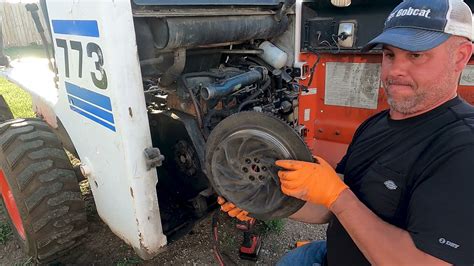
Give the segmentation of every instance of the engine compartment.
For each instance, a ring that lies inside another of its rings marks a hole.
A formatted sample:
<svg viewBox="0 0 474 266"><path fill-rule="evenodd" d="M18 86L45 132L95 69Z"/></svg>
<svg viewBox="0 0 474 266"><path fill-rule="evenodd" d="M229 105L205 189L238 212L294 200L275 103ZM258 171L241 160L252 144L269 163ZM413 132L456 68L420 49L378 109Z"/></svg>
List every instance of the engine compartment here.
<svg viewBox="0 0 474 266"><path fill-rule="evenodd" d="M272 144L292 146L285 141L288 137L303 146L303 159L310 160L311 155L300 136L303 130L298 121L298 97L301 89L296 79L301 75L299 68L294 68L294 7L291 1L277 2L273 4L253 5L196 7L190 6L174 6L144 5L136 6L134 10L134 21L145 96L154 146L159 147L165 157L164 166L157 168L159 179L157 188L164 232L171 240L215 207L215 180L211 172L215 167L206 157L213 156L207 143L214 143L212 149L218 147L215 140L210 140L211 132L228 117L245 112L263 113L262 120L277 120L257 130L266 131L267 137L256 142ZM237 156L228 163L237 164L236 169L247 170L239 178L244 179L247 187L265 188L264 174L258 174L262 164L243 166L248 159ZM280 142L267 142L273 137L272 126L281 127ZM275 168L272 175L268 175L268 182L278 182ZM290 150L286 156L290 158L294 157L293 147L284 147ZM291 212L297 211L301 204L292 206ZM233 117L237 124L248 122ZM271 194L268 188L263 193L261 188L258 193ZM260 138L261 133L257 134L248 138Z"/></svg>

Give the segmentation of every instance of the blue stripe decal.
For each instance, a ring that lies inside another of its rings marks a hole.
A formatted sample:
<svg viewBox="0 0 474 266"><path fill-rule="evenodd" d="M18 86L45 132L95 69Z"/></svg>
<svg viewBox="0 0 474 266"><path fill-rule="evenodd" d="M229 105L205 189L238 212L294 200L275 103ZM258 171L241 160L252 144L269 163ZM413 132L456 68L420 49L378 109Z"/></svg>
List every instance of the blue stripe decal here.
<svg viewBox="0 0 474 266"><path fill-rule="evenodd" d="M52 20L52 24L54 33L60 34L75 35L93 37L99 37L99 31L97 21L93 20Z"/></svg>
<svg viewBox="0 0 474 266"><path fill-rule="evenodd" d="M114 124L114 121L113 114L109 112L94 106L77 98L72 96L68 96L69 102L70 104L83 110L98 117L111 123Z"/></svg>
<svg viewBox="0 0 474 266"><path fill-rule="evenodd" d="M71 110L72 110L95 122L96 122L109 129L115 132L116 130L114 126L107 123L98 118L87 113L81 110L80 109L73 106L70 106Z"/></svg>
<svg viewBox="0 0 474 266"><path fill-rule="evenodd" d="M75 97L98 106L109 111L112 111L111 103L109 98L106 96L97 93L67 82L65 82L67 93Z"/></svg>

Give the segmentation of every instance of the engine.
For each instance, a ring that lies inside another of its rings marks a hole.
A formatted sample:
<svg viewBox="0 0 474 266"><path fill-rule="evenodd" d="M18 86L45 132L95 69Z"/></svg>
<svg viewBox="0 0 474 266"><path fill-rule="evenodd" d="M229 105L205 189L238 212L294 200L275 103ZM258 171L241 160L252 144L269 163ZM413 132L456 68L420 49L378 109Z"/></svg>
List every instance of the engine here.
<svg viewBox="0 0 474 266"><path fill-rule="evenodd" d="M141 68L144 75L144 86L148 102L152 108L159 110L166 109L173 109L194 115L205 138L218 122L231 114L248 110L272 113L296 126L297 122L294 110L297 106L298 84L292 79L295 75L289 55L292 49L284 51L267 40L284 35L291 21L288 15L289 4L279 4L272 9L248 8L240 10L220 8L208 13L214 16L202 16L204 11L189 9L197 15L184 17L174 17L146 18L140 17L135 20ZM229 16L223 16L227 12L234 14ZM285 46L294 46L285 42ZM242 15L234 15L241 11Z"/></svg>
<svg viewBox="0 0 474 266"><path fill-rule="evenodd" d="M255 55L243 54L228 54L220 53L221 59L218 64L210 66L202 71L184 73L178 77L174 83L166 87L161 85L159 78L145 80L145 90L150 108L154 110L163 110L172 109L181 111L194 116L205 138L220 121L229 116L236 113L249 110L270 113L283 119L293 126L297 127L297 101L299 86L293 81L292 68L276 69L262 59ZM235 50L229 49L228 51L245 53L250 52L258 54L264 52L259 49L243 49ZM196 61L205 61L207 56L199 56Z"/></svg>
<svg viewBox="0 0 474 266"><path fill-rule="evenodd" d="M136 7L134 21L145 95L154 145L158 147L166 157L163 167L158 168L159 183L157 188L163 219L176 216L176 211L190 210L192 215L199 217L212 205L214 192L250 211L254 217L265 219L286 217L300 208L304 202L286 196L280 191L275 160L285 158L289 159L312 160L311 154L300 136L301 127L298 122L298 97L301 90L296 78L300 76L299 69L294 67L294 22L292 1L273 0L255 4L251 1L227 1L226 6L213 5L206 9L189 6L164 8L157 6ZM170 221L169 229L165 223L164 230L167 235L180 226L178 221ZM178 206L167 210L164 206ZM238 6L228 6L234 2ZM185 211L184 216L191 214Z"/></svg>

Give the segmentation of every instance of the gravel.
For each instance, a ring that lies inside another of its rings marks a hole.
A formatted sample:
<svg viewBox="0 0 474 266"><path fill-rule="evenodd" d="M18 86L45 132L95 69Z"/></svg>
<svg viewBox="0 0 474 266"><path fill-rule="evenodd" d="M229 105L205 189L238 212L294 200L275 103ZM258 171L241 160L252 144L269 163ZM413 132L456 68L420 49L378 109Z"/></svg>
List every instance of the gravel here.
<svg viewBox="0 0 474 266"><path fill-rule="evenodd" d="M141 260L128 245L112 233L108 227L102 222L93 208L89 208L88 214L89 230L83 243L61 259L59 265L78 264L111 265L109 264L124 265L218 265L213 253L213 243L211 235L211 220L210 216L195 225L191 232L178 240L169 244L163 248L161 253L151 260L147 261ZM240 265L273 265L288 251L294 248L296 241L325 239L326 225L310 225L286 219L282 220L283 226L273 226L272 229L262 234L262 248L257 262L242 260L238 257L238 251L242 238L242 234L236 227L236 220L220 213L219 240L221 252L229 257L233 263ZM6 244L0 244L0 265L25 264L31 264L31 259L26 257L15 241L14 236L10 236ZM0 216L0 221L6 221L6 216L2 209ZM263 226L259 224L260 231Z"/></svg>

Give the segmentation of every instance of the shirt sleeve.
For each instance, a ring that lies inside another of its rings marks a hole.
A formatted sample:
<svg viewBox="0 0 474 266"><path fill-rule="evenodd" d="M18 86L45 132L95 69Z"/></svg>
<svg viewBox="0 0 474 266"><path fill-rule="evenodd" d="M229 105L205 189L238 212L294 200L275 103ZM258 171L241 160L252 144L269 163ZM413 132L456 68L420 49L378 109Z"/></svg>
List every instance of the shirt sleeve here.
<svg viewBox="0 0 474 266"><path fill-rule="evenodd" d="M474 145L470 145L446 156L440 157L433 163L431 169L426 170L421 182L413 189L408 208L407 229L418 249L447 262L454 264L474 264L474 163Z"/></svg>

